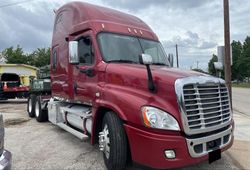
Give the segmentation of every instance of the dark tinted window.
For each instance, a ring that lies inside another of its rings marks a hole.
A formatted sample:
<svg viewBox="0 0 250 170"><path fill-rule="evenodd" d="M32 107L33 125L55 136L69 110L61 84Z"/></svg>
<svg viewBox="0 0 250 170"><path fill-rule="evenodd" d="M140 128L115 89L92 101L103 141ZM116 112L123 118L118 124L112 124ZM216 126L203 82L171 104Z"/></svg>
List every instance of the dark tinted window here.
<svg viewBox="0 0 250 170"><path fill-rule="evenodd" d="M92 44L91 39L89 37L85 37L81 39L80 39L78 44L79 56L79 63L82 64L93 64L93 59Z"/></svg>
<svg viewBox="0 0 250 170"><path fill-rule="evenodd" d="M141 47L139 43L138 38L130 36L117 35L115 34L103 33L98 36L99 41L101 45L101 49L105 61L120 60L127 60L135 62L139 62L139 55L143 53Z"/></svg>
<svg viewBox="0 0 250 170"><path fill-rule="evenodd" d="M153 62L154 63L167 63L165 64L169 65L168 62L166 55L164 52L163 48L160 43L155 42L153 41L142 39L140 39L141 45L145 54L148 54L152 56Z"/></svg>
<svg viewBox="0 0 250 170"><path fill-rule="evenodd" d="M52 63L53 61L52 65L53 69L56 69L57 61L57 54L55 50L53 53L53 58L52 58L53 60Z"/></svg>
<svg viewBox="0 0 250 170"><path fill-rule="evenodd" d="M169 63L160 42L145 39L136 37L123 35L107 33L102 33L98 35L98 39L103 57L104 61L109 62L116 61L126 62L131 61L131 63L139 63L139 56L143 53L151 55L153 60L153 64L156 64L169 65Z"/></svg>

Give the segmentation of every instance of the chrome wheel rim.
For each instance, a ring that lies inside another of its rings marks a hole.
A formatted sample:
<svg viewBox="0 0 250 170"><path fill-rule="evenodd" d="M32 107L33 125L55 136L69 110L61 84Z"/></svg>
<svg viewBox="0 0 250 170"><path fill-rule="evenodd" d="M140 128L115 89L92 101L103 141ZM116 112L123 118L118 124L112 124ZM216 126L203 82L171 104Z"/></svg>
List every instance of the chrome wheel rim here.
<svg viewBox="0 0 250 170"><path fill-rule="evenodd" d="M28 110L30 114L32 110L32 100L30 99L28 103Z"/></svg>
<svg viewBox="0 0 250 170"><path fill-rule="evenodd" d="M37 100L35 107L35 111L36 117L39 117L39 113L40 115L39 111L40 109L39 108L39 104Z"/></svg>
<svg viewBox="0 0 250 170"><path fill-rule="evenodd" d="M106 123L103 129L99 134L99 147L100 151L102 151L105 155L106 158L109 159L110 153L110 141L109 132L107 124Z"/></svg>

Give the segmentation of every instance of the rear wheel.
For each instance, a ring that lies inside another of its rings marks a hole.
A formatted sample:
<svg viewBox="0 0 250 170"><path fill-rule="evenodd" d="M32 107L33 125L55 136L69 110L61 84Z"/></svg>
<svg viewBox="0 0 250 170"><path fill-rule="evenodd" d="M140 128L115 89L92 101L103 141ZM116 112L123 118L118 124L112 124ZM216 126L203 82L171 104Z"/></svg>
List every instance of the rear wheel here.
<svg viewBox="0 0 250 170"><path fill-rule="evenodd" d="M123 126L122 122L116 114L112 112L107 112L104 116L102 126L102 130L99 134L99 146L101 151L103 151L103 156L105 164L109 170L120 170L125 169L127 160L127 153L128 155L127 148L128 150L127 144L127 140L125 132Z"/></svg>
<svg viewBox="0 0 250 170"><path fill-rule="evenodd" d="M42 110L41 101L41 100L40 96L37 96L36 99L35 108L35 112L36 120L39 122L44 122L48 120L48 114L46 110Z"/></svg>
<svg viewBox="0 0 250 170"><path fill-rule="evenodd" d="M29 117L35 117L35 108L36 96L35 95L31 94L28 99L27 106L27 110Z"/></svg>

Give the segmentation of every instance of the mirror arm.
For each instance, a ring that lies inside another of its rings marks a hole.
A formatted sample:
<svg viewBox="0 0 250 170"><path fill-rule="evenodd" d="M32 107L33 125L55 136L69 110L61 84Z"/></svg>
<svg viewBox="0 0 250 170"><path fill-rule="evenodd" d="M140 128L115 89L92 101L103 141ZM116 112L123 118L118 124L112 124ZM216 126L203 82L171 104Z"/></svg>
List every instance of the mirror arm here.
<svg viewBox="0 0 250 170"><path fill-rule="evenodd" d="M146 65L148 77L148 88L152 93L156 93L156 87L153 80L152 73L150 67L150 65L148 64Z"/></svg>
<svg viewBox="0 0 250 170"><path fill-rule="evenodd" d="M154 63L153 62L152 57L150 55L146 54L142 54L139 56L139 60L140 64L144 64L146 66L148 79L148 88L150 92L155 93L157 92L157 90L153 80L152 71L151 73L150 64Z"/></svg>

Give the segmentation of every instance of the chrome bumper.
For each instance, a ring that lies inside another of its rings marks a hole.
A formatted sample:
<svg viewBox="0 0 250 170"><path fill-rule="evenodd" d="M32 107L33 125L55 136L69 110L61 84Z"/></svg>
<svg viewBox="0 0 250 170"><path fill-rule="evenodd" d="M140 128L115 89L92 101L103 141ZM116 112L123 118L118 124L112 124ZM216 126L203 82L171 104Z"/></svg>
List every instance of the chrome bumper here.
<svg viewBox="0 0 250 170"><path fill-rule="evenodd" d="M229 128L219 133L212 135L200 138L190 139L186 139L188 147L189 152L192 157L197 158L195 157L200 157L206 155L210 152L217 149L221 149L228 145L231 142L233 134L232 126Z"/></svg>
<svg viewBox="0 0 250 170"><path fill-rule="evenodd" d="M0 158L0 170L9 170L11 169L12 161L12 155L9 151L5 150L4 149L3 153Z"/></svg>

